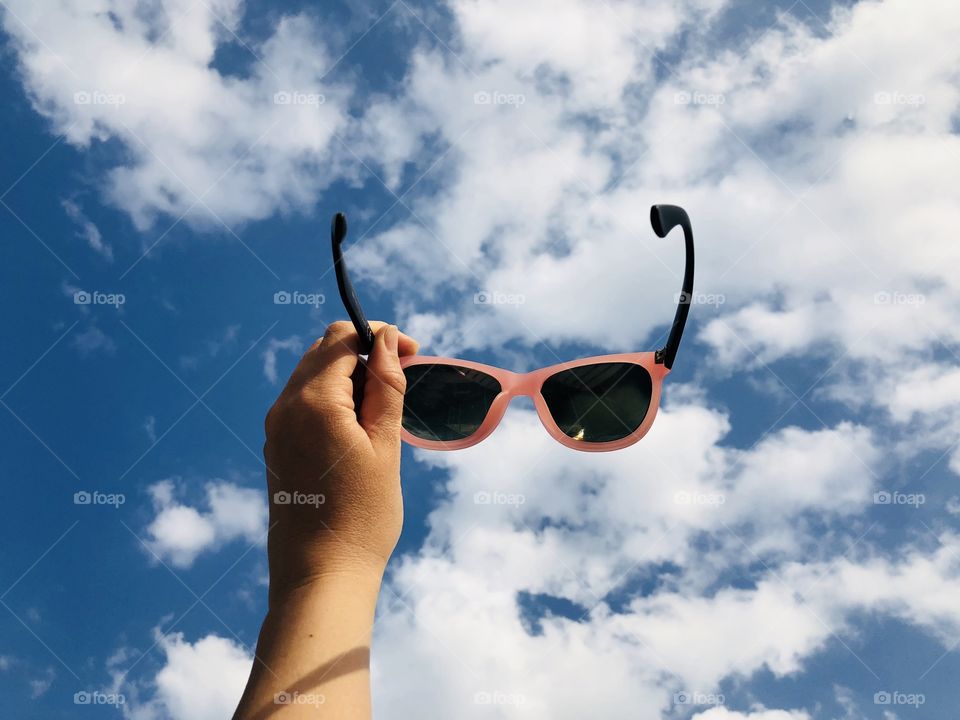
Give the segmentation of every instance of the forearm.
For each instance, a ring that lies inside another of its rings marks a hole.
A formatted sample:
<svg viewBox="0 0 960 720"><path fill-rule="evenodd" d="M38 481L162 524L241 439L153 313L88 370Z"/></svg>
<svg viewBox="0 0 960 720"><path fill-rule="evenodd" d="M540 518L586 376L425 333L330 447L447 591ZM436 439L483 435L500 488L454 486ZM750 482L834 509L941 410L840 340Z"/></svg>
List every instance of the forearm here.
<svg viewBox="0 0 960 720"><path fill-rule="evenodd" d="M399 357L415 354L418 345L391 326L377 325L373 351L361 364L358 335L350 323L335 323L305 354L266 417L264 451L270 507L268 558L270 569L269 610L262 626L253 667L234 720L323 718L327 720L370 720L371 712L369 660L375 609L385 567L397 543L402 528L403 508L400 480L400 437L405 381ZM363 384L354 381L365 367Z"/></svg>
<svg viewBox="0 0 960 720"><path fill-rule="evenodd" d="M321 717L332 720L368 720L371 715L369 676L369 657L375 608L381 580L380 573L374 571L361 573L339 573L325 576L295 590L275 595L261 629L253 669L242 699L235 715L235 720L262 720L275 717L290 720Z"/></svg>

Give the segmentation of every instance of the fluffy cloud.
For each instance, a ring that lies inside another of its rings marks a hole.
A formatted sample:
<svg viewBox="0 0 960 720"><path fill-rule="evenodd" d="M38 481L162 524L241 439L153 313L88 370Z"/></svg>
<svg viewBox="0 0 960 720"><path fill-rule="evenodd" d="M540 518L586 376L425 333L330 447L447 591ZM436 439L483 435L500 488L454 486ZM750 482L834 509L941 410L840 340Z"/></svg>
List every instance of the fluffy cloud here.
<svg viewBox="0 0 960 720"><path fill-rule="evenodd" d="M108 261L113 261L113 254L111 246L105 242L99 229L92 221L87 218L79 204L75 200L65 199L61 204L69 218L75 222L79 227L78 235L83 238L92 249Z"/></svg>
<svg viewBox="0 0 960 720"><path fill-rule="evenodd" d="M670 319L683 255L677 242L654 239L645 216L649 203L674 200L690 207L700 240L700 289L724 298L725 306L694 308L716 360L725 365L842 348L854 358L864 359L959 338L952 318L960 299L950 268L960 258L948 230L958 223L958 140L951 127L960 96L955 78L957 17L949 1L860 3L825 16L826 33L784 16L775 25L719 51L711 22L729 9L722 1L607 3L601 11L582 0L549 3L550 27L531 21L546 11L537 4L451 2L453 38L447 50L421 45L413 53L402 94L374 96L357 119L345 110L351 91L327 74L336 62L317 40L316 26L302 16L284 18L268 38L250 49L258 58L243 77L223 74L214 61L217 48L235 36L245 6L238 0L190 5L166 0L147 12L141 6L80 4L44 13L26 1L11 3L3 25L16 40L22 76L36 107L75 145L119 138L132 161L111 171L106 193L144 228L158 212L216 226L305 205L337 177L355 178L361 162L378 169L397 193L409 176L403 202L414 215L366 239L355 250L357 272L394 289L404 321L439 350L502 346L508 339L586 342L621 349L652 340ZM475 306L472 297L482 289L525 297L521 306ZM305 94L303 103L276 104L273 94L292 90ZM667 62L661 56L682 41L683 59ZM421 282L405 289L400 269L415 273ZM629 324L616 312L597 312L598 305L631 311ZM901 299L918 295L926 300L922 312Z"/></svg>
<svg viewBox="0 0 960 720"><path fill-rule="evenodd" d="M692 720L809 720L809 716L806 712L775 710L759 710L746 713L736 712L721 707L717 707L694 715Z"/></svg>
<svg viewBox="0 0 960 720"><path fill-rule="evenodd" d="M840 519L858 513L872 498L879 451L867 429L846 423L814 432L791 427L775 431L747 450L722 444L731 426L725 413L686 401L667 404L642 444L617 453L594 455L567 450L550 439L533 413L512 412L490 440L460 453L423 454L422 461L451 472L450 502L435 514L434 534L428 542L440 549L462 534L452 551L459 565L483 574L495 571L534 592L561 592L583 603L602 597L632 566L667 561L684 564L704 551L691 551L691 542L704 532L717 536L715 550L742 557L741 538L760 555L802 552L809 540L802 518L807 514ZM532 531L547 522L541 534Z"/></svg>
<svg viewBox="0 0 960 720"><path fill-rule="evenodd" d="M266 540L267 508L262 491L240 487L232 483L221 481L207 483L205 487L205 510L182 504L175 499L175 484L170 480L164 480L149 487L154 504L156 515L146 529L147 547L161 559L179 568L189 568L200 553L218 548L225 543L238 539L251 543L263 544Z"/></svg>
<svg viewBox="0 0 960 720"><path fill-rule="evenodd" d="M71 341L73 345L79 352L83 356L90 356L100 352L109 355L113 355L116 351L116 345L115 341L96 325L91 325L82 331L74 334Z"/></svg>
<svg viewBox="0 0 960 720"><path fill-rule="evenodd" d="M420 555L406 557L395 569L377 627L376 651L378 707L390 717L409 717L430 683L435 711L419 707L427 717L485 717L489 697L521 704L525 717L619 717L660 718L680 689L713 694L727 676L747 677L765 668L779 675L794 674L845 625L849 610L874 605L851 584L850 595L831 599L826 591L804 598L819 572L836 572L829 564L806 567L809 576L781 578L776 568L805 556L819 541L804 527L807 514L837 531L850 525L870 501L879 452L868 430L847 423L815 432L788 426L744 450L722 444L731 426L726 415L693 402L700 394L680 387L677 401L668 404L641 446L599 457L570 451L551 441L532 412L514 412L488 441L461 453L422 453L419 460L449 471L446 499L430 516L430 533ZM520 595L558 597L579 607L572 619L547 612L535 633L523 619ZM944 592L960 598L948 567L937 567ZM390 671L412 656L418 673L395 678ZM725 587L731 573L751 577L752 587ZM636 594L636 584L644 578L654 578L651 592ZM801 713L769 711L757 717L807 717ZM914 564L912 559L885 568L893 575Z"/></svg>
<svg viewBox="0 0 960 720"><path fill-rule="evenodd" d="M263 359L263 369L264 377L272 384L277 384L280 378L277 369L277 361L279 352L283 351L291 353L295 355L302 353L304 349L303 342L299 336L295 335L284 339L270 338L262 355Z"/></svg>
<svg viewBox="0 0 960 720"><path fill-rule="evenodd" d="M30 693L31 698L34 699L41 697L48 692L56 678L56 671L51 667L46 669L40 677L34 678L29 681Z"/></svg>
<svg viewBox="0 0 960 720"><path fill-rule="evenodd" d="M115 691L125 694L127 702L120 706L127 720L221 720L233 714L250 671L253 657L233 641L211 634L200 638L191 644L181 632L165 636L156 630L157 647L164 655L164 664L150 679L141 682L124 684L122 675L117 672ZM123 659L121 654L115 659Z"/></svg>
<svg viewBox="0 0 960 720"><path fill-rule="evenodd" d="M307 206L336 175L330 168L335 137L346 125L349 94L344 87L324 77L334 61L321 40L327 33L305 16L283 17L268 38L253 47L236 37L244 5L242 0L218 0L193 4L185 0L164 0L154 3L86 2L44 7L25 0L6 2L2 27L15 41L21 76L36 110L49 119L54 133L64 135L67 143L83 148L116 140L123 146L124 162L109 169L102 189L111 203L129 212L138 227L146 230L160 214L223 230L222 225L266 217L277 211ZM215 56L220 44L235 40L247 49L254 59L246 76L229 75L219 71Z"/></svg>
<svg viewBox="0 0 960 720"><path fill-rule="evenodd" d="M660 419L641 445L610 455L576 454L554 444L530 412L512 413L485 444L454 454L419 454L418 460L446 474L446 495L430 516L425 546L395 566L377 625L375 684L379 711L387 717L489 717L490 703L521 705L527 718L662 717L679 688L709 693L727 678L796 674L861 612L898 618L948 646L960 630L956 535L942 531L935 549L916 543L886 556L866 540L847 558L836 548L864 535L870 496L895 453L953 446L959 433L956 371L938 351L960 342L957 227L960 219L957 118L960 16L951 0L860 2L804 24L784 14L773 26L725 39L712 21L733 10L719 0L631 3L450 1L450 43L418 45L398 92L370 98L354 124L345 109L351 91L324 77L331 60L304 17L285 18L254 51L261 57L244 76L224 75L214 63L217 45L239 25L240 0L191 6L166 0L151 14L112 2L40 10L25 1L8 3L36 34L5 12L4 27L16 40L21 73L36 108L78 148L119 138L131 161L110 170L104 192L144 229L161 213L200 225L251 219L305 205L337 177L354 178L357 159L374 166L411 215L381 227L350 251L356 274L391 291L404 326L436 352L488 349L521 363L502 349L573 343L623 351L654 344L672 317L683 259L678 239L657 240L648 227L648 205L674 201L690 209L698 239L698 289L714 302L697 303L681 363L700 342L703 374L753 371L786 360L801 360L826 397L883 414L882 422L835 420L819 428L775 427L751 444L731 441L732 417L690 389L672 388ZM157 517L147 529L154 552L181 567L230 538L262 538L265 512L260 494L219 483L207 486L206 510L178 503L168 482L153 488ZM179 638L165 646L178 669L204 658L238 669L243 652L210 636L192 645ZM175 670L157 677L156 712L192 718L192 675ZM705 720L802 720L804 711L713 708L695 715ZM518 601L531 595L563 600L577 612L546 612L534 632ZM297 349L292 337L269 343L263 374L275 383L277 351ZM274 103L274 92L290 89L326 96L287 105ZM516 303L475 303L481 290L514 298ZM902 437L910 423L931 432ZM339 133L351 149L340 158Z"/></svg>
<svg viewBox="0 0 960 720"><path fill-rule="evenodd" d="M837 465L832 459L849 453L873 464L880 455L862 430L844 425L818 432L790 428L746 451L718 445L726 430L723 417L680 403L662 416L642 448L581 464L581 455L551 446L533 416L519 413L483 444L462 453L421 455L450 469L447 499L433 512L424 551L397 564L376 627L374 685L379 712L386 717L486 717L493 702L535 718L618 717L659 718L672 707L676 692L718 693L724 679L749 678L764 669L778 676L801 674L809 660L852 631L854 619L865 612L903 620L950 647L960 628L960 579L957 536L943 533L936 549L923 542L887 557L866 542L845 557L822 534L862 535L857 516L869 506L872 471L853 456ZM543 595L574 603L573 615L546 610L535 631L523 618L520 595ZM739 713L720 706L697 715L706 718L808 719L807 712L763 709ZM806 537L803 516L816 515L820 537ZM676 487L696 488L689 497L677 503ZM636 589L643 577L654 583L643 592ZM508 475L503 466L527 458ZM736 588L728 583L730 576L743 578ZM690 431L678 442L680 425ZM417 672L395 674L409 665Z"/></svg>
<svg viewBox="0 0 960 720"><path fill-rule="evenodd" d="M960 537L954 532L945 532L936 537L937 547L913 547L902 551L900 558L870 557L858 562L842 558L828 565L795 563L783 569L785 583L801 588L812 604L823 608L849 606L896 617L923 628L949 649L953 646L960 631L960 563Z"/></svg>
<svg viewBox="0 0 960 720"><path fill-rule="evenodd" d="M577 38L565 37L570 58L601 36L627 74L607 67L603 82L590 83L591 66L578 72L536 31L527 45L487 28L522 26L525 11L497 3L452 3L457 30L456 57L422 47L411 64L404 101L391 111L437 141L421 151L426 176L403 199L416 215L363 240L352 252L353 270L393 292L403 326L438 355L489 349L515 369L529 369L530 358L503 348L584 344L619 351L655 346L672 316L683 258L678 239L657 240L648 227L648 205L675 201L690 210L698 240L698 288L709 302L696 304L680 359L708 375L769 373L768 366L786 360L802 365L800 384L788 388L812 407L818 399L841 400L861 420L811 431L778 428L748 451L723 445L729 420L703 406L677 407L662 415L641 448L586 460L551 449L534 417L510 420L483 447L425 461L450 473L450 503L434 513L424 555L397 571L401 615L384 617L384 667L398 662L415 637L433 640L417 657L442 677L447 713L470 718L474 692L525 692L531 717L604 714L568 687L593 686L616 707L647 707L652 718L669 700L669 689L648 681L651 667L676 675L678 684L707 691L723 678L767 670L794 674L835 635L850 632L849 613L864 610L910 622L949 646L954 617L944 617L942 604L959 600L955 574L939 552L913 548L900 560L815 564L843 536L852 544L868 527L862 516L877 478L891 488L895 462L929 450L950 452L950 467L960 474L955 366L960 288L954 270L960 260L952 229L960 222L958 22L953 3L888 0L855 4L805 25L787 15L728 47L690 31L679 61L650 62L660 41L644 34L623 53L619 33L635 31L630 13L595 13ZM516 593L543 593L593 608L588 627L562 620L544 623L543 637L527 638L516 605ZM654 576L655 590L609 627L597 616L612 589L636 593L634 581ZM780 583L781 563L811 561L805 582ZM523 506L476 506L473 494L523 495ZM753 590L724 586L751 564L762 567ZM382 690L381 706L417 711L390 688ZM553 3L550 17L575 18L583 3ZM475 304L480 290L521 299L518 303ZM908 597L907 577L925 587L930 603ZM387 126L392 107L384 101L377 124ZM793 595L812 586L819 592L805 600ZM515 663L494 660L508 646ZM842 601L823 596L840 585Z"/></svg>
<svg viewBox="0 0 960 720"><path fill-rule="evenodd" d="M960 57L954 40L960 19L949 0L917 4L904 0L856 4L805 24L786 16L729 46L705 39L717 7L689 6L676 13L652 2L629 10L616 3L598 14L579 1L551 3L549 32L530 34L526 11L504 3L452 2L457 31L456 58L424 48L415 54L407 80L407 96L392 112L418 119L412 126L441 139L422 163L442 190L423 180L403 200L416 214L356 246L354 267L395 293L405 326L441 354L481 347L497 351L513 339L525 344L579 342L621 351L655 344L672 316L682 263L681 242L655 239L647 224L647 207L654 202L679 202L690 209L698 239L698 288L716 301L694 307L688 349L695 336L708 347L711 368L753 367L787 358L825 359L826 384L845 379L831 368L836 360L880 366L885 380L894 370L883 360L960 341L955 320L960 293L952 268L960 258L950 230L958 224L960 140L953 129L960 93L953 69ZM650 58L685 30L683 59L674 62ZM524 299L519 304L475 305L473 295L483 290ZM574 68L574 58L598 48L601 56ZM499 90L501 101L489 93L478 106L473 93ZM414 286L402 282L411 272L420 279ZM381 126L390 109L377 110Z"/></svg>

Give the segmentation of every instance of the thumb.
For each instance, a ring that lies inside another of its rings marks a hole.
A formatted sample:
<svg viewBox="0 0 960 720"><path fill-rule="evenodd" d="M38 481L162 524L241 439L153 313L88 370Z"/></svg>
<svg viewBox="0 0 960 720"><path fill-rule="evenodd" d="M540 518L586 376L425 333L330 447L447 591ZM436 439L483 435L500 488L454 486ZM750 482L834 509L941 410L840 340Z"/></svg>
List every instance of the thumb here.
<svg viewBox="0 0 960 720"><path fill-rule="evenodd" d="M399 332L397 326L385 325L376 334L373 348L366 363L367 369L359 420L377 449L399 447L401 422L406 379L400 364L398 352Z"/></svg>

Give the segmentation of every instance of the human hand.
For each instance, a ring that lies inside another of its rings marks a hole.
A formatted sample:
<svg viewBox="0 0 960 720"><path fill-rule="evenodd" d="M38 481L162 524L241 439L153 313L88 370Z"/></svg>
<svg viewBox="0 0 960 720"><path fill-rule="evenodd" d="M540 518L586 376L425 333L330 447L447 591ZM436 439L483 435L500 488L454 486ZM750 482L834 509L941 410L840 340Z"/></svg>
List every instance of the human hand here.
<svg viewBox="0 0 960 720"><path fill-rule="evenodd" d="M351 323L337 322L306 352L266 418L266 442L264 446L270 501L270 526L268 547L271 581L271 605L312 581L332 575L361 574L379 579L399 538L403 517L400 477L400 426L406 381L398 358L416 353L418 344L389 324L370 323L376 335L373 350L364 365L357 354L358 337Z"/></svg>

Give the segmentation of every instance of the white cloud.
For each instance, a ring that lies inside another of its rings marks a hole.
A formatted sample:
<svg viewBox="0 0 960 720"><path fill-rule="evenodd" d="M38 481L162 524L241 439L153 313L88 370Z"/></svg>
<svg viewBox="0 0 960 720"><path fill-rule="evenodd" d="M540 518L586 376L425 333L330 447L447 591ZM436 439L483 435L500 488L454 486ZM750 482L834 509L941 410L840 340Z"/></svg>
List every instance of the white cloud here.
<svg viewBox="0 0 960 720"><path fill-rule="evenodd" d="M810 716L808 713L799 711L771 710L757 710L746 713L732 711L722 707L717 707L694 715L692 720L809 720Z"/></svg>
<svg viewBox="0 0 960 720"><path fill-rule="evenodd" d="M400 96L374 97L346 141L396 189L430 171L404 201L416 214L351 248L353 270L392 291L403 323L441 352L576 342L622 351L653 343L672 318L683 255L678 239L656 240L646 210L653 202L676 202L689 208L698 237L698 290L724 296L723 306L696 306L681 362L726 374L796 358L831 384L826 396L881 409L895 427L845 420L818 429L776 428L751 448L730 443L732 417L711 406L703 393L676 387L648 438L629 450L602 456L572 453L552 442L531 412L512 413L486 443L459 453L417 457L448 475L447 494L430 516L424 550L397 562L377 628L374 689L384 717L489 717L478 693L520 698L529 718L662 717L678 688L710 692L725 678L796 674L862 611L903 620L947 645L960 629L956 536L941 532L938 547L909 546L886 558L865 539L855 558L837 553L837 538L861 538L876 477L899 447L888 436L912 421L945 428L912 447L949 446L957 438L955 371L930 361L934 350L960 341L957 227L960 222L960 138L956 135L960 18L951 0L865 2L836 10L814 29L787 16L737 46L716 47L710 23L724 3L615 2L600 10L585 0L524 3L451 1L452 52L428 42L414 51ZM348 126L346 87L326 87L323 106L275 106L271 94L284 87L314 89L329 60L308 20L288 17L257 51L264 59L247 78L225 77L209 64L226 26L235 27L242 3L225 0L204 8L164 2L149 22L127 9L114 10L122 30L85 4L44 12L23 1L11 4L48 43L42 45L5 13L4 26L18 39L22 73L35 105L76 147L120 137L134 162L111 172L104 190L142 229L160 212L200 224L264 218L275 211L306 206L335 177L354 177L355 158L340 163L330 139ZM178 503L169 482L152 486L158 515L149 528L152 548L178 566L189 566L199 553L264 527L263 501L221 484L207 487L207 510ZM547 616L539 636L528 633L516 604L520 591L565 598L585 609L580 622ZM239 650L207 638L192 646L181 638L169 646L178 668L218 653L239 668ZM805 711L756 708L746 713L716 707L699 713L701 719L801 720ZM157 687L168 713L187 712L190 675L173 672ZM263 356L265 378L278 382L277 353L301 348L298 337L271 340ZM76 105L74 91L123 92L122 106ZM518 306L474 304L480 290L521 294ZM636 593L631 583L667 562L672 567L648 593Z"/></svg>
<svg viewBox="0 0 960 720"><path fill-rule="evenodd" d="M263 372L266 379L272 384L276 384L279 380L277 368L277 360L279 351L285 351L295 355L299 354L303 352L303 342L297 334L284 339L270 338L262 355L263 359Z"/></svg>
<svg viewBox="0 0 960 720"><path fill-rule="evenodd" d="M217 549L225 543L239 539L249 543L264 544L267 524L267 505L262 491L238 486L230 482L216 481L205 484L205 510L179 503L175 497L176 489L172 480L163 480L149 487L157 514L146 529L148 548L162 560L180 568L188 568L201 553Z"/></svg>
<svg viewBox="0 0 960 720"><path fill-rule="evenodd" d="M841 558L830 564L794 564L784 569L783 576L791 586L799 587L814 606L825 608L836 607L859 608L896 617L919 627L940 640L945 647L950 647L960 633L960 567L957 562L960 539L954 531L939 534L936 548L916 547L908 548L895 558L869 557L857 562Z"/></svg>
<svg viewBox="0 0 960 720"><path fill-rule="evenodd" d="M886 422L896 434L896 448L903 457L919 456L923 451L934 450L938 455L949 456L948 467L956 474L960 474L960 448L956 445L960 439L960 373L952 362L917 362L906 368L899 358L892 357L871 365L868 370L829 389L828 394L855 407L871 404L885 411L877 423Z"/></svg>
<svg viewBox="0 0 960 720"><path fill-rule="evenodd" d="M189 3L182 0L160 0L147 9L138 3L85 1L43 8L27 0L10 0L2 25L15 41L21 76L34 106L70 144L80 148L115 139L124 145L126 164L110 168L103 190L108 200L129 213L139 228L147 229L160 213L205 227L263 218L275 211L305 208L338 173L331 171L333 137L346 126L348 90L323 76L334 62L322 39L331 33L303 16L284 16L264 43L253 45L241 39L257 58L247 77L227 76L214 63L217 47L235 39L244 5L241 0ZM290 92L291 103L275 102L275 93Z"/></svg>
<svg viewBox="0 0 960 720"><path fill-rule="evenodd" d="M73 200L65 199L60 203L70 219L80 226L80 231L79 235L85 239L90 247L108 261L113 261L113 252L111 246L105 242L100 231L94 223L87 218L79 204Z"/></svg>
<svg viewBox="0 0 960 720"><path fill-rule="evenodd" d="M673 73L659 65L656 81L646 51L661 47L645 33L631 43L632 14L595 13L572 40L563 21L588 5L572 1L550 4L563 54L550 46L552 22L532 29L524 9L503 3L453 3L459 61L432 49L419 49L411 63L403 102L377 108L376 125L423 131L422 171L439 162L404 200L417 215L365 239L351 250L352 271L390 290L403 327L424 342L426 352L449 355L489 349L508 367L531 369L503 347L587 343L611 351L652 348L672 318L684 255L678 238L655 239L646 217L650 203L672 201L689 209L697 238L697 290L724 296L722 306L695 305L678 363L707 375L769 373L765 366L787 359L803 363L801 384L790 388L811 407L820 398L843 400L851 411L880 409L887 418L867 430L872 414L815 431L779 428L749 451L725 446L730 419L699 402L668 409L639 447L597 459L555 449L534 417L516 413L481 447L420 459L449 473L449 500L434 511L422 557L406 559L394 578L403 602L378 625L379 707L396 716L481 717L473 694L490 689L523 694L526 717L659 716L678 686L710 691L723 677L801 673L809 659L852 631L850 615L865 610L910 623L949 647L959 586L941 551L912 549L901 559L817 563L869 529L865 514L878 478L890 485L897 455L952 448L951 467L960 473L953 365L923 366L960 342L957 227L960 222L960 138L956 133L960 18L950 0L864 2L807 25L789 19L756 31L742 47L715 47L692 29ZM529 637L518 617L516 592L552 594L594 609L581 623L545 620L543 636ZM610 617L601 601L609 591L666 561L682 569L662 576L653 595ZM599 37L625 73L606 67L601 82L589 81L606 56L572 71L564 64ZM473 505L473 494L493 491L524 496L522 506ZM523 94L521 105L473 104L477 90ZM519 305L475 305L480 290L524 295ZM389 671L410 662L432 678L429 688L407 673L394 685ZM677 490L706 499L724 497L724 505L675 503ZM722 105L677 104L697 92L723 98ZM438 706L426 711L400 692L431 694ZM731 589L729 577L750 574L754 588ZM907 577L922 587L929 600L909 597ZM791 560L797 566L786 587L777 579ZM720 708L705 717L744 717ZM397 154L420 145L407 135ZM814 587L806 601L793 595Z"/></svg>
<svg viewBox="0 0 960 720"><path fill-rule="evenodd" d="M617 453L597 455L567 451L549 437L534 414L513 410L505 417L503 426L486 442L459 453L423 454L421 460L451 473L449 505L437 510L433 541L441 545L453 541L457 527L483 529L482 535L464 532L455 550L457 563L481 572L493 572L488 562L496 563L497 574L509 573L531 591L573 593L579 602L594 600L635 564L671 560L682 564L696 555L688 546L699 532L717 533L735 557L744 553L741 544L726 531L734 528L759 553L797 553L809 540L803 523L791 521L808 513L839 518L856 514L871 501L879 452L869 430L847 423L813 432L792 427L774 431L748 451L723 444L731 425L726 414L694 403L669 401L661 411L651 431L640 444ZM522 505L477 504L476 493L522 495ZM582 580L558 585L549 579L560 564ZM536 543L529 531L546 518L553 524ZM551 553L551 563L534 562L537 553ZM499 555L512 545L504 565Z"/></svg>
<svg viewBox="0 0 960 720"><path fill-rule="evenodd" d="M49 690L56 678L56 671L48 666L40 677L34 678L29 681L30 693L31 699L36 699L46 694Z"/></svg>
<svg viewBox="0 0 960 720"><path fill-rule="evenodd" d="M953 366L933 365L908 368L901 376L897 384L892 388L885 388L877 393L878 401L884 403L888 408L892 417L899 422L909 422L917 414L932 414L947 410L952 410L960 406L960 370Z"/></svg>
<svg viewBox="0 0 960 720"><path fill-rule="evenodd" d="M143 227L159 212L206 224L265 217L279 209L305 206L336 177L357 178L359 160L379 170L399 192L405 169L430 177L403 199L416 215L355 247L355 267L398 293L398 308L445 348L502 347L506 340L584 341L612 348L639 347L670 321L682 258L679 242L654 239L646 219L648 204L667 200L688 205L699 237L699 288L728 298L723 309L694 308L715 365L812 353L825 356L838 344L854 359L868 359L929 344L935 334L947 341L960 339L953 319L960 293L950 269L960 258L948 228L958 225L960 170L952 160L960 141L951 130L960 92L950 70L960 58L954 41L960 22L950 0L890 0L835 9L816 30L787 16L736 47L717 49L711 22L728 6L720 0L604 4L600 11L583 0L531 4L452 2L452 49L415 48L401 93L373 96L357 124L345 109L352 91L324 76L335 60L315 39L324 33L302 16L284 18L260 46L248 77L224 76L209 61L237 27L245 5L239 0L189 6L165 0L148 16L118 5L108 14L93 3L42 11L22 0L10 4L27 28L7 12L3 24L16 40L23 79L36 107L75 145L119 137L134 164L113 169L107 194ZM521 307L476 307L472 295L483 289L524 294ZM324 103L275 105L272 94L284 88L324 92ZM73 93L98 89L123 96L122 105L76 104ZM924 309L874 301L878 293L925 296ZM662 58L681 41L685 52L673 66ZM521 104L496 101L496 93L524 98ZM549 5L550 24L536 22Z"/></svg>
<svg viewBox="0 0 960 720"><path fill-rule="evenodd" d="M460 453L422 453L420 459L451 473L444 500L431 515L424 551L397 564L377 627L375 690L379 707L390 717L410 717L429 682L435 705L424 717L483 717L488 706L474 702L478 692L522 696L525 716L533 718L618 717L659 718L679 689L713 693L725 677L748 677L765 667L778 675L795 674L845 626L846 610L864 601L854 594L840 602L811 603L797 594L813 581L782 583L774 570L760 570L754 587L709 589L722 576L804 557L821 542L802 520L808 514L837 530L850 525L872 500L873 472L880 455L868 430L846 423L814 432L793 427L777 431L747 451L722 444L730 428L727 416L696 403L698 392L681 387L677 402L668 403L644 442L622 452L599 455L571 452L554 443L529 411L509 412L502 427L484 443ZM580 622L547 616L538 636L526 631L517 602L517 592L549 595L573 601L584 609ZM631 582L665 562L680 569L664 575L654 593L629 600ZM395 669L413 663L418 673L395 676ZM805 717L801 712L768 717Z"/></svg>
<svg viewBox="0 0 960 720"><path fill-rule="evenodd" d="M146 418L142 427L151 445L156 444L157 440L156 425L156 418L151 415Z"/></svg>
<svg viewBox="0 0 960 720"><path fill-rule="evenodd" d="M210 634L190 643L181 632L164 636L156 630L157 646L165 655L165 663L154 676L135 685L118 685L117 690L127 695L127 702L120 706L127 720L219 720L232 716L241 695L251 668L252 656L234 641ZM120 672L115 672L115 678L121 678Z"/></svg>
<svg viewBox="0 0 960 720"><path fill-rule="evenodd" d="M790 427L775 432L748 450L723 444L731 425L724 413L702 406L699 392L681 387L643 443L621 452L596 456L568 451L551 440L530 411L509 412L502 427L483 444L459 453L420 453L418 459L450 473L444 499L430 516L424 549L395 564L376 628L374 692L384 717L484 717L489 708L476 697L521 698L525 718L623 717L660 719L678 690L715 693L726 678L748 679L764 669L778 676L802 674L809 660L855 632L855 619L865 612L907 622L948 648L960 632L960 540L952 533L941 534L937 548L921 542L888 555L873 546L864 518L884 455L867 429L847 423L816 431ZM579 620L546 614L534 635L521 618L518 593L545 594L577 603ZM757 708L748 713L713 707L697 718L808 718L807 711ZM631 589L637 578L659 573L664 562L672 566L645 595ZM842 548L835 538L850 536L860 547ZM425 709L419 699L429 692L432 706ZM746 579L736 588L729 584L731 575ZM410 666L417 672L397 674L397 668Z"/></svg>
<svg viewBox="0 0 960 720"><path fill-rule="evenodd" d="M722 307L695 306L690 334L709 346L710 367L774 362L782 357L837 357L863 363L960 340L956 322L960 287L951 269L960 259L950 229L960 221L960 138L951 130L960 96L952 69L960 59L955 40L960 20L949 0L917 4L904 0L857 4L807 26L786 17L742 46L718 49L697 34L708 27L713 7L694 9L650 2L631 9L617 3L599 12L586 2L550 3L551 24L530 24L532 9L505 3L451 3L460 42L452 48L459 58L421 48L411 63L404 102L377 109L376 126L395 126L405 117L415 117L414 127L443 138L433 152L418 151L425 169L446 153L429 175L442 189L423 181L405 200L417 216L366 239L353 250L355 271L392 289L405 323L442 353L503 346L507 341L586 342L613 350L636 349L653 343L672 317L682 261L681 242L653 237L646 210L655 201L687 205L698 237L698 289L725 297ZM675 42L678 30L688 30L682 60L668 70L649 53ZM472 296L482 289L525 295L520 306L476 306ZM524 94L523 105L473 104L476 89ZM722 97L722 105L698 104L695 94ZM576 60L597 51L588 64ZM398 152L418 145L408 139ZM413 272L419 283L403 282Z"/></svg>
<svg viewBox="0 0 960 720"><path fill-rule="evenodd" d="M113 355L116 350L116 342L98 327L93 324L86 329L73 335L71 342L83 356L90 356L100 352L109 355Z"/></svg>

